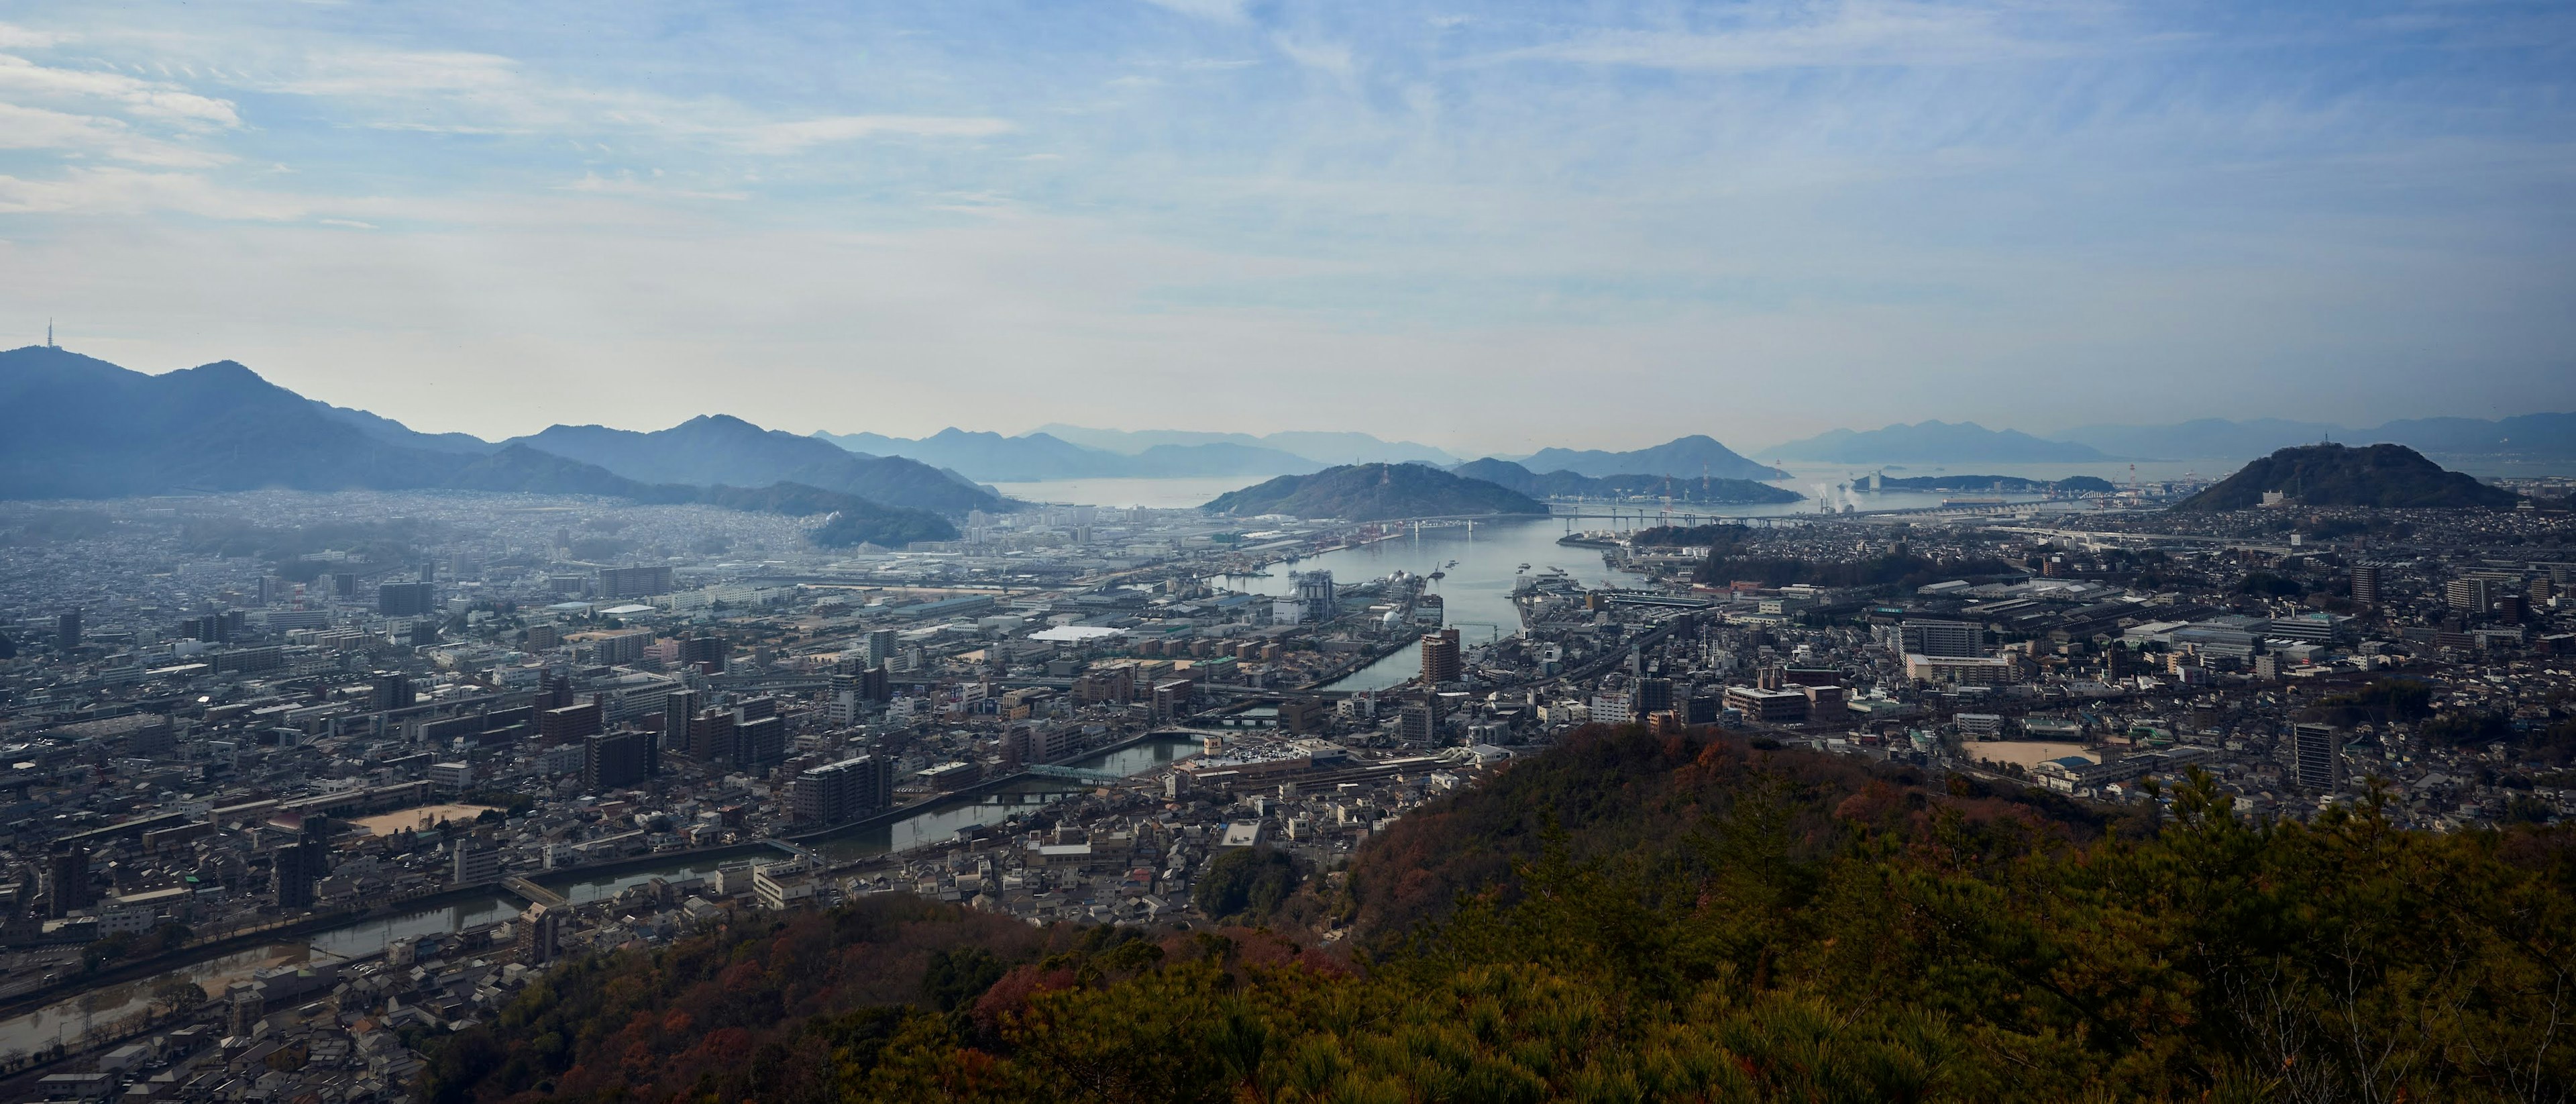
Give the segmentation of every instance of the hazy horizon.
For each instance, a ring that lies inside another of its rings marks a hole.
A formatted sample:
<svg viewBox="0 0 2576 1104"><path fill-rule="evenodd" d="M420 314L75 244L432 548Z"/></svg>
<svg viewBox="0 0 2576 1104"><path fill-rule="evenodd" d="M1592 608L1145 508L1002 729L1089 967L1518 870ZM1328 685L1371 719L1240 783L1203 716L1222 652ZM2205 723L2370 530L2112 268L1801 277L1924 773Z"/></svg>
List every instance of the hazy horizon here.
<svg viewBox="0 0 2576 1104"><path fill-rule="evenodd" d="M2576 14L2558 6L1909 3L1452 7L1167 1L1078 5L917 5L858 12L675 4L483 10L437 6L17 4L0 35L0 346L44 340L144 372L232 359L297 392L434 431L504 438L567 422L656 430L710 412L786 430L924 437L946 426L1018 434L1043 424L1246 432L1357 430L1473 456L1558 447L1628 449L1703 432L1748 455L1823 431L1940 419L2049 436L2078 425L2272 417L2362 427L2419 416L2495 417L2576 409L2576 179L2568 77Z"/></svg>

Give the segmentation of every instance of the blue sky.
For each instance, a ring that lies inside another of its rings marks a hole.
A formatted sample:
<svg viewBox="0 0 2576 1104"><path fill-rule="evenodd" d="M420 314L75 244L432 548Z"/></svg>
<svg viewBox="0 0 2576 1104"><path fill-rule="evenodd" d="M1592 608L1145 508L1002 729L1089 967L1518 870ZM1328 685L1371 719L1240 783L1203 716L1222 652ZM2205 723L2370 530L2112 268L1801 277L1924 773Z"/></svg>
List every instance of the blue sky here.
<svg viewBox="0 0 2576 1104"><path fill-rule="evenodd" d="M1846 2L1693 4L1103 3L425 5L13 3L0 17L0 345L34 342L53 316L68 346L151 372L231 357L298 391L434 428L501 436L568 421L654 428L714 410L797 431L1019 430L1050 421L1143 428L1358 429L1471 451L1641 444L1698 431L1750 449L1831 428L1940 417L2045 432L2087 423L2285 415L2346 422L2576 409L2576 7L2561 3Z"/></svg>

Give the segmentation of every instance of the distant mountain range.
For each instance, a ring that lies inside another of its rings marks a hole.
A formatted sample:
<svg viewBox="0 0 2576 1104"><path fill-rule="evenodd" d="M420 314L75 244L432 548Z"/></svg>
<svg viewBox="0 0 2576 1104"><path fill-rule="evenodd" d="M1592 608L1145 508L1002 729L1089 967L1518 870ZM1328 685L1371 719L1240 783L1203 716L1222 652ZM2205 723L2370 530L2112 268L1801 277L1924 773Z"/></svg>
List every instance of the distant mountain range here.
<svg viewBox="0 0 2576 1104"><path fill-rule="evenodd" d="M2512 510L2520 500L2517 494L2444 469L2411 448L2389 443L2356 448L2337 444L2320 444L2280 449L2171 508L2183 512L2211 512L2261 507L2265 493L2277 492L2293 505Z"/></svg>
<svg viewBox="0 0 2576 1104"><path fill-rule="evenodd" d="M661 434L635 434L683 456L652 455L653 447L620 450L620 432L567 427L556 436L615 463L599 463L530 444L548 435L495 445L462 435L420 435L387 418L309 401L230 360L152 376L62 349L34 346L0 352L0 499L98 498L279 488L314 491L435 489L595 495L649 503L697 502L794 516L842 512L838 537L888 544L954 538L954 527L930 511L857 492L860 485L969 508L1005 499L911 460L871 463L819 442L760 430L734 419L703 419ZM815 453L813 464L797 465L752 454L784 452L770 438L783 438Z"/></svg>
<svg viewBox="0 0 2576 1104"><path fill-rule="evenodd" d="M751 485L788 481L856 495L876 502L955 515L974 510L1006 510L1003 497L964 478L912 459L858 454L809 437L762 428L728 415L705 415L664 430L649 433L595 426L553 426L537 434L511 440L546 452L585 462L646 482Z"/></svg>
<svg viewBox="0 0 2576 1104"><path fill-rule="evenodd" d="M1325 464L1278 449L1229 441L1153 444L1134 454L1075 444L1042 431L1009 438L998 433L966 431L952 427L924 439L903 439L868 433L838 435L819 431L813 437L857 453L910 458L956 472L974 480L992 482L1026 482L1088 478L1143 478L1256 475L1311 472Z"/></svg>
<svg viewBox="0 0 2576 1104"><path fill-rule="evenodd" d="M1522 464L1488 457L1458 465L1448 470L1455 474L1492 483L1539 499L1621 499L1643 497L1669 497L1674 503L1703 504L1795 503L1806 496L1760 482L1744 479L1642 475L1583 476L1563 469L1538 475Z"/></svg>
<svg viewBox="0 0 2576 1104"><path fill-rule="evenodd" d="M1437 448L1408 441L1388 442L1362 432L1286 431L1257 436L1251 434L1165 430L1128 431L1050 424L1034 431L1085 447L1134 456L1160 446L1234 445L1271 450L1299 457L1322 466L1382 462L1412 462L1449 466L1460 459Z"/></svg>
<svg viewBox="0 0 2576 1104"><path fill-rule="evenodd" d="M1857 464L1902 463L2029 463L2102 461L2114 458L2086 444L2045 440L2014 430L1991 430L1972 422L1953 423L1927 421L1911 425L1894 424L1875 430L1859 431L1840 429L1761 451L1763 456L1775 460Z"/></svg>
<svg viewBox="0 0 2576 1104"><path fill-rule="evenodd" d="M1565 471L1588 477L1631 475L1757 480L1788 477L1788 473L1745 458L1707 435L1691 435L1649 448L1623 452L1549 448L1519 459L1516 463L1532 472Z"/></svg>
<svg viewBox="0 0 2576 1104"><path fill-rule="evenodd" d="M1362 521L1433 517L1546 514L1546 505L1526 495L1486 481L1463 477L1428 465L1401 463L1338 466L1307 475L1284 475L1258 485L1222 495L1201 507L1208 512L1240 516L1283 514L1304 518L1334 518Z"/></svg>
<svg viewBox="0 0 2576 1104"><path fill-rule="evenodd" d="M2166 425L2089 425L2056 435L2057 439L2082 442L2118 456L2141 459L2188 459L2266 455L2280 448L2332 440L2350 444L2391 443L2432 454L2538 460L2576 459L2576 413L2540 413L2493 420L2462 418L2405 419L2359 430L2331 424L2264 419L2241 421L2202 419Z"/></svg>

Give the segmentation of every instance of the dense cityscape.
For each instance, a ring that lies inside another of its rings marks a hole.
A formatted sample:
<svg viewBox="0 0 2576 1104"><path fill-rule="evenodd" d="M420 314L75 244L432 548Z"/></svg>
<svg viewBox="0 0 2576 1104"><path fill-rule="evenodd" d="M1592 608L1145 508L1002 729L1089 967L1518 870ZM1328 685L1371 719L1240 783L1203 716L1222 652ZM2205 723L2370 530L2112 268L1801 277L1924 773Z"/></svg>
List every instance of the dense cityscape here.
<svg viewBox="0 0 2576 1104"><path fill-rule="evenodd" d="M746 912L823 909L877 894L911 894L1039 924L1202 925L1241 910L1259 872L1230 854L1274 856L1325 879L1398 818L1589 725L1716 726L1756 740L2112 806L2164 802L2191 771L2213 778L2243 818L2308 820L2333 807L2380 803L2399 826L2446 833L2576 816L2569 515L2546 481L2505 511L2300 506L2204 513L2166 508L2205 489L2189 483L1904 509L1685 519L1641 500L1612 528L1504 518L1584 569L1514 563L1503 580L1518 625L1451 624L1440 569L1357 576L1314 564L1390 548L1474 549L1476 523L1216 515L1201 510L1048 506L963 518L960 540L852 550L818 547L810 519L544 495L268 492L33 505L0 516L9 653L0 671L9 765L8 1064L58 1084L130 1084L169 1099L402 1098L423 1067L422 1041L485 1019L565 956L661 944ZM1327 947L1348 917L1305 917Z"/></svg>
<svg viewBox="0 0 2576 1104"><path fill-rule="evenodd" d="M1457 5L1280 0L520 4L15 0L0 11L0 1104L2576 1104L2576 95L2576 7L2561 3L2162 4L2001 0L1725 0Z"/></svg>

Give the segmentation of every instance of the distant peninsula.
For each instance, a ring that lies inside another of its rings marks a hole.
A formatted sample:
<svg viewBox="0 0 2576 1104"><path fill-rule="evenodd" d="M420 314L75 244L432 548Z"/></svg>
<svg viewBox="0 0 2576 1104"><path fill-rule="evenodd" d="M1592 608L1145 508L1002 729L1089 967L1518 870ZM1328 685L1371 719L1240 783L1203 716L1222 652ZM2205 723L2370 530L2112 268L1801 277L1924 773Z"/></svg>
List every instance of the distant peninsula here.
<svg viewBox="0 0 2576 1104"><path fill-rule="evenodd" d="M2052 492L2069 493L2110 493L2117 489L2110 481L2094 476L2075 476L2057 480L2046 480L2012 476L1966 474L1900 477L1882 475L1876 479L1875 489L1908 491L2026 493ZM1854 483L1862 489L1871 489L1864 479Z"/></svg>
<svg viewBox="0 0 2576 1104"><path fill-rule="evenodd" d="M1333 518L1362 521L1426 517L1547 514L1547 505L1525 494L1484 480L1464 477L1426 465L1407 463L1338 466L1307 475L1287 475L1222 495L1200 507L1211 513L1244 516L1281 513L1302 518Z"/></svg>
<svg viewBox="0 0 2576 1104"><path fill-rule="evenodd" d="M1613 500L1667 498L1677 504L1708 505L1772 504L1800 502L1804 495L1750 479L1626 474L1593 477L1562 469L1538 474L1522 464L1488 457L1459 465L1449 470L1458 475L1488 482L1540 499Z"/></svg>
<svg viewBox="0 0 2576 1104"><path fill-rule="evenodd" d="M2285 448L2252 462L2233 475L2171 508L2181 512L2212 512L2262 507L2267 493L2278 493L2288 505L2509 510L2516 508L2520 495L2442 468L2408 446L2381 443L2358 448L2337 444L2318 444Z"/></svg>

